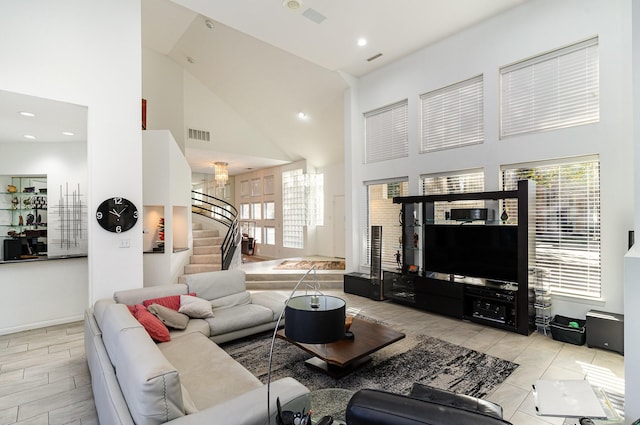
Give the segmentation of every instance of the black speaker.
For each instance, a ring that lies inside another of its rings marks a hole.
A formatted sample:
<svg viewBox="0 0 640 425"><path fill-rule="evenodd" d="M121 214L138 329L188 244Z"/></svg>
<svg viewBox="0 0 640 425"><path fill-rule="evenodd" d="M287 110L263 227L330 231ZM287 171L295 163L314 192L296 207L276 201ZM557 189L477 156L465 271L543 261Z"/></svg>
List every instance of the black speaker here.
<svg viewBox="0 0 640 425"><path fill-rule="evenodd" d="M450 220L461 221L488 220L494 220L494 211L486 208L452 208L450 212Z"/></svg>
<svg viewBox="0 0 640 425"><path fill-rule="evenodd" d="M3 257L5 261L14 260L20 259L22 247L21 239L4 239L3 250L4 253Z"/></svg>

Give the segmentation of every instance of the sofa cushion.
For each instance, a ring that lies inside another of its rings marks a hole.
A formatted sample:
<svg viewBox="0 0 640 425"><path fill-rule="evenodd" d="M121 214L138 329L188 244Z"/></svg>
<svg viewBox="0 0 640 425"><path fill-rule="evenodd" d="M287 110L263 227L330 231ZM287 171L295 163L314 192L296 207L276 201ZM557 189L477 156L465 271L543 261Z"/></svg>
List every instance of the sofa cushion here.
<svg viewBox="0 0 640 425"><path fill-rule="evenodd" d="M180 295L170 295L172 296L161 297L144 300L142 303L145 307L149 307L149 306L154 304L162 306L173 310L178 311L180 307Z"/></svg>
<svg viewBox="0 0 640 425"><path fill-rule="evenodd" d="M241 305L249 304L251 301L251 295L248 291L244 291L215 299L210 301L213 309L214 313L219 310L236 306Z"/></svg>
<svg viewBox="0 0 640 425"><path fill-rule="evenodd" d="M233 270L227 270L186 275L186 283L190 292L196 292L200 298L211 300L246 291L245 278L245 272L238 269Z"/></svg>
<svg viewBox="0 0 640 425"><path fill-rule="evenodd" d="M99 326L102 322L104 313L107 307L116 303L113 299L105 298L97 300L94 304L93 311L96 320Z"/></svg>
<svg viewBox="0 0 640 425"><path fill-rule="evenodd" d="M173 338L176 336L191 333L197 332L202 334L207 337L211 336L210 335L210 327L208 323L203 319L190 319L187 326L184 330L170 330L171 337Z"/></svg>
<svg viewBox="0 0 640 425"><path fill-rule="evenodd" d="M116 365L120 352L125 350L120 348L120 341L119 337L120 333L130 329L139 329L146 333L143 327L129 311L126 305L114 303L106 306L101 316L101 320L98 321L99 316L95 316L99 327L100 327L105 347L112 364Z"/></svg>
<svg viewBox="0 0 640 425"><path fill-rule="evenodd" d="M189 316L181 313L173 309L164 306L159 304L152 304L147 307L148 311L159 319L165 326L176 329L185 329L189 321Z"/></svg>
<svg viewBox="0 0 640 425"><path fill-rule="evenodd" d="M277 320L280 315L285 308L285 304L287 300L287 296L278 292L268 291L263 292L256 292L252 293L251 298L252 305L253 304L261 305L270 309L273 311L273 321Z"/></svg>
<svg viewBox="0 0 640 425"><path fill-rule="evenodd" d="M186 284L170 284L168 285L152 286L141 288L123 290L114 292L114 300L118 303L126 304L130 305L141 304L146 300L175 295L182 295L188 293Z"/></svg>
<svg viewBox="0 0 640 425"><path fill-rule="evenodd" d="M115 365L116 375L130 412L136 425L159 425L184 415L184 406L179 375L177 370L165 357L143 328L122 330L118 335L120 350Z"/></svg>
<svg viewBox="0 0 640 425"><path fill-rule="evenodd" d="M181 382L188 391L195 406L200 410L233 398L253 389L264 385L252 374L227 354L224 350L200 333L192 333L178 336L169 342L158 344L159 349L169 362L174 365L180 374ZM250 409L256 406L244 406ZM236 423L230 419L229 423Z"/></svg>
<svg viewBox="0 0 640 425"><path fill-rule="evenodd" d="M211 336L227 333L241 329L245 329L273 321L273 314L272 310L262 306L251 304L247 304L217 311L214 318L204 319L209 323Z"/></svg>
<svg viewBox="0 0 640 425"><path fill-rule="evenodd" d="M209 318L214 316L213 313L211 303L207 300L200 298L188 295L182 295L180 301L180 305L179 312L187 315L192 318Z"/></svg>
<svg viewBox="0 0 640 425"><path fill-rule="evenodd" d="M141 304L135 304L135 317L144 327L148 334L156 341L161 342L165 342L171 339L167 328L157 317L147 310L147 308Z"/></svg>

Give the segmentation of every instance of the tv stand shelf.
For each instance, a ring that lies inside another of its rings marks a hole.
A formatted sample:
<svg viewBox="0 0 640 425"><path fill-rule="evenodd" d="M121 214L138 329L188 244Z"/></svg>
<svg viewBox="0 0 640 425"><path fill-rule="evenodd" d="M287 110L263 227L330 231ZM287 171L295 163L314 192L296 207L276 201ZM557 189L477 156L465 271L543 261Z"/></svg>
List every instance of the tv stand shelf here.
<svg viewBox="0 0 640 425"><path fill-rule="evenodd" d="M439 195L396 197L393 202L402 204L402 271L384 271L384 296L390 300L437 313L527 335L535 329L535 317L533 305L533 285L529 286L529 271L535 256L533 227L535 222L535 183L527 180L518 181L518 189L514 191L501 191ZM476 221L469 223L440 222L435 219L435 204L462 200L517 201L517 224L510 224L499 221ZM465 277L475 275L482 277Z"/></svg>

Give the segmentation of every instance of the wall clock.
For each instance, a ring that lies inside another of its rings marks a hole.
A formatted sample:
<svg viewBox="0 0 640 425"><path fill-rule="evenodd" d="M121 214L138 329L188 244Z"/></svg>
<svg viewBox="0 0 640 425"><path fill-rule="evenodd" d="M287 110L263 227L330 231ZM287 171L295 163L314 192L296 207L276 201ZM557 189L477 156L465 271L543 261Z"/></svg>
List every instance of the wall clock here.
<svg viewBox="0 0 640 425"><path fill-rule="evenodd" d="M131 229L137 222L139 213L134 204L130 201L121 197L114 197L105 200L100 204L96 212L96 218L101 227L110 232L120 233Z"/></svg>

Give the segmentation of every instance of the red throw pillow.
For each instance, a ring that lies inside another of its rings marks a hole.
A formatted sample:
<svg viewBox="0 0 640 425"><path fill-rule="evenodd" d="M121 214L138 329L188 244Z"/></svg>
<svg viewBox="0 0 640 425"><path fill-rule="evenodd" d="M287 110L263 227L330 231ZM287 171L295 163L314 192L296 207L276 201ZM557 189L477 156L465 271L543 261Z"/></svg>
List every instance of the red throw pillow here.
<svg viewBox="0 0 640 425"><path fill-rule="evenodd" d="M147 310L145 306L138 304L135 307L136 311L135 316L137 320L141 323L151 337L158 342L165 342L171 340L168 328L154 315Z"/></svg>
<svg viewBox="0 0 640 425"><path fill-rule="evenodd" d="M145 300L141 303L146 307L147 307L153 304L158 304L176 311L178 311L180 307L180 295L172 295L174 296L169 296ZM195 293L190 293L189 295L195 296Z"/></svg>

